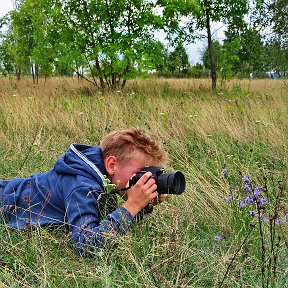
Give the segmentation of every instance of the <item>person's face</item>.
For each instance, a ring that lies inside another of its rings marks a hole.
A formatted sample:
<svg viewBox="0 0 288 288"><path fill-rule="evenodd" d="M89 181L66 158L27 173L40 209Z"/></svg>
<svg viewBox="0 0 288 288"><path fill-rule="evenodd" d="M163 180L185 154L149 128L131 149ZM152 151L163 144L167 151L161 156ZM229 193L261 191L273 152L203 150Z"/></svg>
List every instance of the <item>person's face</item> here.
<svg viewBox="0 0 288 288"><path fill-rule="evenodd" d="M111 156L110 157L115 157L109 159L109 157L107 159L106 166L108 166L108 168L106 167L107 173L108 171L108 176L112 183L117 185L117 190L123 189L123 188L127 187L128 182L131 177L142 170L144 166L154 166L156 165L151 158L141 154L139 155L129 161L124 163L117 160L117 157Z"/></svg>

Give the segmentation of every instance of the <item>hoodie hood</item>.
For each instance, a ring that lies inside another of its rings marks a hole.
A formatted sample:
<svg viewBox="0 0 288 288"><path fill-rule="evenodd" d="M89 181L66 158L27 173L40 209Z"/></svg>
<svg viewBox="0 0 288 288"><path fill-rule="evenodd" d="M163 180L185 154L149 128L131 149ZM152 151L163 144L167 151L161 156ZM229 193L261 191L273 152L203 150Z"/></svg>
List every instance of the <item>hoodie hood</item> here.
<svg viewBox="0 0 288 288"><path fill-rule="evenodd" d="M98 146L92 146L77 144L71 144L71 145L65 154L60 157L55 164L54 169L57 173L75 175L81 175L88 178L93 179L97 179L102 184L104 180L104 175L107 175L103 162L101 148Z"/></svg>

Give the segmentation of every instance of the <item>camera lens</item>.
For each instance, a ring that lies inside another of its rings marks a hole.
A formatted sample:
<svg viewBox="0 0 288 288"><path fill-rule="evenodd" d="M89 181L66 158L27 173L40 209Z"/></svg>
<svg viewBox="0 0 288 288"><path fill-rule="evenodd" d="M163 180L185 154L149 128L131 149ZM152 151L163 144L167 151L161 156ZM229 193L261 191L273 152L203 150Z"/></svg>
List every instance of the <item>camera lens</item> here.
<svg viewBox="0 0 288 288"><path fill-rule="evenodd" d="M179 172L174 172L169 174L168 182L170 193L171 194L178 194L176 195L183 193L185 189L185 178L183 174L183 173Z"/></svg>
<svg viewBox="0 0 288 288"><path fill-rule="evenodd" d="M178 195L183 193L185 189L185 178L183 173L178 171L170 173L164 174L163 174L158 177L157 185L157 189L158 193L167 194L174 194Z"/></svg>

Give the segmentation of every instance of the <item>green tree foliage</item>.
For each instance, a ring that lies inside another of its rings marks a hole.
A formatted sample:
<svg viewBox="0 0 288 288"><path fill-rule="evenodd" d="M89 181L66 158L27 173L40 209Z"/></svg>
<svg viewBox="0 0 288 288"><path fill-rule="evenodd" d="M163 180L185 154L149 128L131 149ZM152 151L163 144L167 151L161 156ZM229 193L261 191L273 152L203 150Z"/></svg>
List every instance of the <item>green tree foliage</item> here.
<svg viewBox="0 0 288 288"><path fill-rule="evenodd" d="M247 0L223 0L219 1L209 0L177 0L173 1L165 0L160 1L164 8L164 16L169 19L174 17L174 22L170 21L173 25L172 33L178 29L178 33L185 38L192 39L191 35L199 35L198 31L205 32L207 39L208 52L210 64L212 84L212 89L216 89L217 73L216 61L215 56L216 54L213 50L211 24L214 22L232 23L240 25L243 21L244 15L247 14L249 8ZM184 26L179 24L179 17L185 17Z"/></svg>
<svg viewBox="0 0 288 288"><path fill-rule="evenodd" d="M11 26L10 26L6 36L3 40L1 47L3 60L2 60L4 67L9 67L6 71L13 69L16 74L19 80L22 74L26 74L30 72L30 60L31 52L33 44L33 27L30 15L25 8L19 13L16 11L12 11L11 16ZM11 63L13 60L13 64Z"/></svg>
<svg viewBox="0 0 288 288"><path fill-rule="evenodd" d="M152 28L157 24L157 17L153 12L154 5L148 1L106 0L84 0L80 1L68 0L62 3L61 16L62 20L60 25L62 32L59 36L60 43L64 43L64 47L58 50L63 53L58 55L59 61L65 64L73 62L73 68L74 72L78 73L78 68L84 65L88 67L95 86L100 84L101 88L110 87L114 88L125 85L127 79L133 78L143 72L153 68L150 60L156 57L159 51L158 46L158 42L154 37ZM97 85L96 78L100 80ZM59 16L57 15L54 24Z"/></svg>
<svg viewBox="0 0 288 288"><path fill-rule="evenodd" d="M261 30L269 33L263 33L263 37L266 41L267 56L266 65L268 70L270 70L266 72L274 72L279 75L286 76L288 68L288 1L286 0L258 0L258 10L252 12L253 17L252 18L254 26Z"/></svg>
<svg viewBox="0 0 288 288"><path fill-rule="evenodd" d="M252 20L255 26L259 27L259 29L264 29L273 30L274 35L272 36L277 36L278 40L283 44L288 45L288 0L258 0L256 9L252 10L252 16L253 14Z"/></svg>
<svg viewBox="0 0 288 288"><path fill-rule="evenodd" d="M230 35L229 30L229 28L227 32L226 30L226 38L224 41L222 49L222 54L223 52L222 58L223 60L221 68L221 73L222 79L225 79L235 77L241 77L242 66L240 62L240 53L242 46L241 40L241 36L236 34Z"/></svg>
<svg viewBox="0 0 288 288"><path fill-rule="evenodd" d="M215 60L216 68L218 71L221 67L221 62L223 53L222 48L222 46L219 41L215 40L213 40L212 43L212 49L213 57ZM202 61L204 65L204 67L210 70L211 70L211 64L209 52L208 47L204 52L202 57Z"/></svg>
<svg viewBox="0 0 288 288"><path fill-rule="evenodd" d="M286 0L276 0L278 1L274 1L270 6L271 11L272 9L272 16L273 26L274 30L281 39L285 42L286 47L287 49L288 43L288 1Z"/></svg>
<svg viewBox="0 0 288 288"><path fill-rule="evenodd" d="M26 0L19 4L19 9L11 12L11 30L10 34L16 42L14 56L18 70L30 65L39 65L43 75L48 75L55 71L59 73L80 73L80 68L88 69L91 77L87 80L102 88L124 86L127 80L153 68L157 56L161 51L158 40L154 38L154 31L161 24L160 19L156 14L154 1L136 0L84 0L80 1L70 0Z"/></svg>
<svg viewBox="0 0 288 288"><path fill-rule="evenodd" d="M187 76L189 77L198 78L207 78L209 75L209 71L205 69L205 67L200 63L196 63L195 65L191 65L188 70L187 72Z"/></svg>
<svg viewBox="0 0 288 288"><path fill-rule="evenodd" d="M263 77L265 72L266 67L266 56L267 56L265 47L259 32L253 28L251 28L244 26L239 29L234 30L234 27L229 27L226 33L226 38L223 44L223 58L221 71L222 71L224 77L238 77L242 78L247 77Z"/></svg>
<svg viewBox="0 0 288 288"><path fill-rule="evenodd" d="M160 76L171 77L187 77L188 73L188 70L190 66L189 61L189 57L185 48L182 42L180 42L175 48L174 50L169 52L167 48L165 48L162 44L162 47L160 47L161 51L161 57L157 59L156 69L157 73Z"/></svg>
<svg viewBox="0 0 288 288"><path fill-rule="evenodd" d="M13 46L13 40L11 36L11 32L10 34L8 30L6 33L1 33L1 29L6 26L10 19L8 15L3 16L5 17L0 18L0 66L0 70L1 74L6 76L7 75L12 74L14 70L14 62L12 50Z"/></svg>
<svg viewBox="0 0 288 288"><path fill-rule="evenodd" d="M8 73L11 74L11 70L16 73L18 80L21 75L33 75L33 81L35 81L35 75L38 79L39 70L42 75L47 76L51 73L55 54L54 51L53 41L50 36L50 28L47 24L48 13L47 6L44 5L50 2L49 1L43 0L28 0L15 3L18 8L14 10L9 14L10 22L9 29L2 37L2 43L1 47L2 53L2 60L3 66L9 66L10 68ZM51 48L47 52L47 46ZM12 64L8 65L8 61Z"/></svg>
<svg viewBox="0 0 288 288"><path fill-rule="evenodd" d="M23 75L32 75L35 83L39 76L62 75L68 76L77 75L103 89L107 87L114 89L124 86L127 80L156 69L158 74L179 77L191 75L210 75L212 82L212 88L216 89L217 74L223 77L262 77L267 70L275 70L282 74L287 73L287 0L258 0L252 13L254 24L245 24L244 17L253 2L246 0L214 0L100 0L14 0L15 10L0 20L0 29L6 22L8 29L0 35L0 71L3 75L14 74L19 78ZM189 67L188 55L183 45L204 37L207 37L207 49L203 56L204 67ZM221 22L229 25L223 45L212 39L212 23ZM169 45L176 48L171 53L155 36L155 31L160 30L166 32ZM272 27L273 37L266 38L266 45L258 28ZM205 68L210 70L209 74Z"/></svg>
<svg viewBox="0 0 288 288"><path fill-rule="evenodd" d="M218 72L223 79L234 77L245 78L253 77L257 78L265 76L265 72L268 66L267 53L267 49L264 44L258 31L252 28L246 27L240 30L235 31L230 27L226 32L226 38L222 46L218 41L213 41L212 44L216 67ZM209 52L207 47L202 58L205 68L211 69L209 58Z"/></svg>
<svg viewBox="0 0 288 288"><path fill-rule="evenodd" d="M282 42L276 39L272 39L266 46L267 52L267 63L268 71L273 71L278 75L287 76L288 66L288 50L283 48L281 43Z"/></svg>
<svg viewBox="0 0 288 288"><path fill-rule="evenodd" d="M242 71L241 72L241 77L245 76L247 77L251 76L254 77L262 77L265 70L265 61L266 53L264 45L261 39L261 36L258 31L251 28L247 28L244 32L241 37L241 46L239 58ZM244 75L243 69L245 71L246 75Z"/></svg>
<svg viewBox="0 0 288 288"><path fill-rule="evenodd" d="M159 43L159 47L160 51L158 54L160 56L156 59L154 59L155 63L155 68L157 72L161 77L166 73L169 61L169 53L168 48L164 47L165 46L161 43Z"/></svg>
<svg viewBox="0 0 288 288"><path fill-rule="evenodd" d="M248 5L247 0L230 0L214 1L204 0L200 2L202 10L201 16L197 18L197 26L202 29L206 29L208 44L208 48L210 61L211 65L211 69L212 89L216 89L217 70L217 66L215 56L216 54L213 50L212 38L211 29L211 23L214 21L221 21L224 23L238 25L242 25L244 15L248 12Z"/></svg>
<svg viewBox="0 0 288 288"><path fill-rule="evenodd" d="M181 74L187 74L187 71L189 67L189 58L187 53L182 43L179 43L175 49L175 50L169 53L168 58L168 63L167 67L170 72L174 75L175 71L176 72L178 77L180 77Z"/></svg>

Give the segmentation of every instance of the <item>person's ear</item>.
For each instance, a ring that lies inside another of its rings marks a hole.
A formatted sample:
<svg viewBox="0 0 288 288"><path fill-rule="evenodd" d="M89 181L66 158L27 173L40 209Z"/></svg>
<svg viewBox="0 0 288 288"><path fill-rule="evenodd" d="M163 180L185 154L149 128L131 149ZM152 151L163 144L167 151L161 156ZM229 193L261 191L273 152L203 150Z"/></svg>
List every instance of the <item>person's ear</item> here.
<svg viewBox="0 0 288 288"><path fill-rule="evenodd" d="M104 162L105 168L109 176L113 176L115 174L116 158L117 160L116 156L108 156Z"/></svg>

